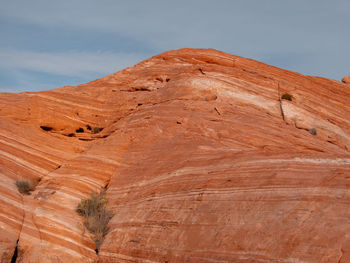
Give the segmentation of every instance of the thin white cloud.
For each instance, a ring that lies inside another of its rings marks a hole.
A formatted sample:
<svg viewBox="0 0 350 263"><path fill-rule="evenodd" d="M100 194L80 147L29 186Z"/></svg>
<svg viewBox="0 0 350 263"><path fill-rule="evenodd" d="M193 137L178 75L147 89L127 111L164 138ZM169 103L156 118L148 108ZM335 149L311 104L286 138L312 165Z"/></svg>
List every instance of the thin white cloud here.
<svg viewBox="0 0 350 263"><path fill-rule="evenodd" d="M0 50L0 68L7 69L21 69L60 75L81 77L83 78L87 77L92 73L104 75L116 72L126 67L132 66L145 58L138 54L126 54L106 53L74 52L67 52L53 53L29 51L7 50Z"/></svg>

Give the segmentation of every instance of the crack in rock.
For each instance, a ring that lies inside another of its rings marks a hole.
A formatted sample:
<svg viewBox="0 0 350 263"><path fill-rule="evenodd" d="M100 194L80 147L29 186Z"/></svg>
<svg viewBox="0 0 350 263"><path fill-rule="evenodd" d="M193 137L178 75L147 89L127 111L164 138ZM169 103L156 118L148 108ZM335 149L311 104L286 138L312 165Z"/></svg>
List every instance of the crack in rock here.
<svg viewBox="0 0 350 263"><path fill-rule="evenodd" d="M280 84L278 81L278 98L281 114L282 118L284 122L286 122L285 120L285 116L284 114L282 102L280 94Z"/></svg>
<svg viewBox="0 0 350 263"><path fill-rule="evenodd" d="M10 262L12 263L16 263L18 255L18 247L19 239L17 239L16 245L13 256L12 257Z"/></svg>

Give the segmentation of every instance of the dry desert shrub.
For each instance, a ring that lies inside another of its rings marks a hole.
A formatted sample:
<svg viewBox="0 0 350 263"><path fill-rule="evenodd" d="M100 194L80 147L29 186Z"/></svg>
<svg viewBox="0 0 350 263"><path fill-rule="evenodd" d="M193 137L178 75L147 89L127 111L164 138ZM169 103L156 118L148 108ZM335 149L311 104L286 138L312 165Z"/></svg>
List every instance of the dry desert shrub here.
<svg viewBox="0 0 350 263"><path fill-rule="evenodd" d="M281 99L285 100L292 101L292 95L291 95L288 93L284 93L281 98Z"/></svg>
<svg viewBox="0 0 350 263"><path fill-rule="evenodd" d="M109 228L108 227L108 223L113 215L110 210L109 212L106 207L107 203L107 199L105 197L105 191L98 193L93 193L87 198L81 200L77 207L76 212L84 217L84 224L87 229L94 235L94 240L99 250L100 246L104 237L108 232Z"/></svg>
<svg viewBox="0 0 350 263"><path fill-rule="evenodd" d="M40 181L40 179L38 179L30 181L26 180L19 180L15 182L15 186L16 185L18 190L21 194L30 195L30 192L35 190L35 188L38 184Z"/></svg>

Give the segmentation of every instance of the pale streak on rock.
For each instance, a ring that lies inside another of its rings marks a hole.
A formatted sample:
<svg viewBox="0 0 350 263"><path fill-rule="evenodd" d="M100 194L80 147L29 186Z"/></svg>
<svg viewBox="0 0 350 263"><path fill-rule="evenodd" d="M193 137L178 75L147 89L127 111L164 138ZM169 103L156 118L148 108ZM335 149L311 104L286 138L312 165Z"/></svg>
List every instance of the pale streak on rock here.
<svg viewBox="0 0 350 263"><path fill-rule="evenodd" d="M115 110L99 108L100 107L95 107L77 103L71 101L59 99L52 96L36 93L30 94L30 93L26 95L32 97L34 96L37 97L45 98L55 102L66 104L69 106L74 106L85 109L90 110L102 112L114 112Z"/></svg>
<svg viewBox="0 0 350 263"><path fill-rule="evenodd" d="M22 159L11 154L0 150L0 155L4 156L6 158L10 159L23 166L28 168L29 169L34 170L40 173L40 174L44 174L44 175L48 173L48 170L44 169L41 167L37 166Z"/></svg>

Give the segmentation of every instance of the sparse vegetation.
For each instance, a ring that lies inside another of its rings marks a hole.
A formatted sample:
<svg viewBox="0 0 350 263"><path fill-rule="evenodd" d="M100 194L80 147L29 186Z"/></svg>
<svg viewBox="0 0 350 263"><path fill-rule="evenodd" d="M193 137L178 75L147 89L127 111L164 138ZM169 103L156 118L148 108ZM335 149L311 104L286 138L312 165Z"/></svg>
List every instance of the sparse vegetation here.
<svg viewBox="0 0 350 263"><path fill-rule="evenodd" d="M36 179L38 180L27 181L29 180L19 180L15 183L19 192L22 194L26 195L30 195L30 192L34 191L36 186L37 186L40 181L40 179Z"/></svg>
<svg viewBox="0 0 350 263"><path fill-rule="evenodd" d="M92 193L89 198L83 199L81 201L78 205L76 211L79 214L84 217L84 224L87 229L94 235L94 240L99 250L100 246L104 237L108 232L109 228L108 227L108 222L113 216L112 212L106 209L107 200L105 197L105 190L100 193Z"/></svg>
<svg viewBox="0 0 350 263"><path fill-rule="evenodd" d="M98 127L94 127L93 130L93 134L97 134L97 133L101 132L102 129Z"/></svg>
<svg viewBox="0 0 350 263"><path fill-rule="evenodd" d="M317 135L317 132L315 128L311 128L310 130L309 128L309 133L313 135Z"/></svg>
<svg viewBox="0 0 350 263"><path fill-rule="evenodd" d="M285 100L292 101L292 95L291 95L288 93L284 93L281 98L281 99Z"/></svg>

